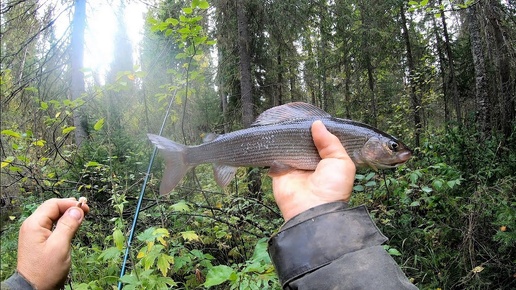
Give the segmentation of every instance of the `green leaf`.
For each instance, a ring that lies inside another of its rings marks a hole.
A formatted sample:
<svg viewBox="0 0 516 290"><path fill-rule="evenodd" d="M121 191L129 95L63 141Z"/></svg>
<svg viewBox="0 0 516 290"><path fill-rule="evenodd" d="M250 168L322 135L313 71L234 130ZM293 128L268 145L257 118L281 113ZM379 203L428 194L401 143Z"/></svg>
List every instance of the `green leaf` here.
<svg viewBox="0 0 516 290"><path fill-rule="evenodd" d="M154 227L150 227L143 232L137 236L138 240L148 242L154 241L155 237L154 234L153 234L156 229Z"/></svg>
<svg viewBox="0 0 516 290"><path fill-rule="evenodd" d="M441 189L443 185L443 181L438 179L437 179L432 182L432 186L437 190Z"/></svg>
<svg viewBox="0 0 516 290"><path fill-rule="evenodd" d="M186 7L182 8L182 11L186 14L191 14L193 11L194 10L190 7Z"/></svg>
<svg viewBox="0 0 516 290"><path fill-rule="evenodd" d="M427 193L429 193L433 191L433 189L427 186L424 186L420 189L423 189L421 190Z"/></svg>
<svg viewBox="0 0 516 290"><path fill-rule="evenodd" d="M236 273L231 267L224 265L219 265L210 269L208 273L206 278L206 282L204 284L205 287L209 287L222 284L223 283L229 280L234 280L236 277Z"/></svg>
<svg viewBox="0 0 516 290"><path fill-rule="evenodd" d="M97 122L96 122L94 126L94 130L97 131L101 130L104 124L104 120L105 122L104 118L99 119Z"/></svg>
<svg viewBox="0 0 516 290"><path fill-rule="evenodd" d="M109 248L103 251L102 252L99 257L99 259L102 259L103 261L112 260L119 258L122 252L121 250L120 250L116 247L109 247Z"/></svg>
<svg viewBox="0 0 516 290"><path fill-rule="evenodd" d="M422 0L420 3L421 6L426 6L428 4L429 0Z"/></svg>
<svg viewBox="0 0 516 290"><path fill-rule="evenodd" d="M65 127L62 131L63 134L66 134L71 132L75 130L77 128L73 126L68 126L70 127Z"/></svg>
<svg viewBox="0 0 516 290"><path fill-rule="evenodd" d="M40 107L42 108L40 109L47 110L48 108L48 103L46 102L41 102Z"/></svg>
<svg viewBox="0 0 516 290"><path fill-rule="evenodd" d="M22 135L14 131L10 130L2 130L0 133L3 135L12 136L10 137L20 138L21 136Z"/></svg>
<svg viewBox="0 0 516 290"><path fill-rule="evenodd" d="M372 187L376 185L376 181L372 180L368 181L365 185L367 187Z"/></svg>
<svg viewBox="0 0 516 290"><path fill-rule="evenodd" d="M178 24L179 24L179 20L175 18L167 18L166 23L175 26Z"/></svg>
<svg viewBox="0 0 516 290"><path fill-rule="evenodd" d="M401 254L397 249L393 248L389 248L388 251L388 253L392 256L401 256Z"/></svg>
<svg viewBox="0 0 516 290"><path fill-rule="evenodd" d="M364 186L361 185L357 185L353 187L353 190L359 192L364 191Z"/></svg>
<svg viewBox="0 0 516 290"><path fill-rule="evenodd" d="M35 87L28 87L24 89L26 90L24 91L36 93L38 92L38 89Z"/></svg>
<svg viewBox="0 0 516 290"><path fill-rule="evenodd" d="M365 176L365 180L369 180L374 177L376 173L374 172L373 172L369 173L369 174Z"/></svg>
<svg viewBox="0 0 516 290"><path fill-rule="evenodd" d="M158 256L157 265L158 268L164 277L167 276L167 273L170 268L170 264L174 262L173 256L172 258L171 256L164 254L162 254Z"/></svg>
<svg viewBox="0 0 516 290"><path fill-rule="evenodd" d="M208 1L200 1L198 5L199 8L202 9L208 9L210 5L209 5Z"/></svg>
<svg viewBox="0 0 516 290"><path fill-rule="evenodd" d="M175 211L182 212L189 212L190 210L190 206L184 201L180 201L180 202L173 204L170 208Z"/></svg>
<svg viewBox="0 0 516 290"><path fill-rule="evenodd" d="M120 229L116 229L113 233L113 238L115 245L118 250L122 250L124 247L125 238L121 230Z"/></svg>
<svg viewBox="0 0 516 290"><path fill-rule="evenodd" d="M411 181L413 184L417 183L418 180L420 176L419 176L418 172L412 172L409 177Z"/></svg>
<svg viewBox="0 0 516 290"><path fill-rule="evenodd" d="M84 166L89 167L96 167L100 166L100 163L94 161L90 161Z"/></svg>

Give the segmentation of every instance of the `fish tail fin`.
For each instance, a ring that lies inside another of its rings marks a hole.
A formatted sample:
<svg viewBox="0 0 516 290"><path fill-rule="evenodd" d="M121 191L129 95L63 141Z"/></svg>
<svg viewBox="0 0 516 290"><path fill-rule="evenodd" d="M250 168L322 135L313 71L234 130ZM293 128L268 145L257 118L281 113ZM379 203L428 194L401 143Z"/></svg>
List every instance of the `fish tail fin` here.
<svg viewBox="0 0 516 290"><path fill-rule="evenodd" d="M159 149L163 151L165 159L165 169L160 186L160 194L165 195L171 192L186 174L187 172L192 166L186 162L185 158L188 147L184 145L174 142L166 138L152 134L148 134L148 137L153 144Z"/></svg>

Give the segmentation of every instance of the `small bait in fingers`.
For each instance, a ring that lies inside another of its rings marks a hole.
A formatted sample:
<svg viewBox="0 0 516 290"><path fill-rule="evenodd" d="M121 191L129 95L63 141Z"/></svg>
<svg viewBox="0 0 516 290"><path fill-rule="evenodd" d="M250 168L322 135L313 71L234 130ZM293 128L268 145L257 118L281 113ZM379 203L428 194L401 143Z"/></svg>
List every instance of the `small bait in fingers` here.
<svg viewBox="0 0 516 290"><path fill-rule="evenodd" d="M77 206L78 207L82 208L82 205L87 203L87 198L85 197L80 197L78 201Z"/></svg>

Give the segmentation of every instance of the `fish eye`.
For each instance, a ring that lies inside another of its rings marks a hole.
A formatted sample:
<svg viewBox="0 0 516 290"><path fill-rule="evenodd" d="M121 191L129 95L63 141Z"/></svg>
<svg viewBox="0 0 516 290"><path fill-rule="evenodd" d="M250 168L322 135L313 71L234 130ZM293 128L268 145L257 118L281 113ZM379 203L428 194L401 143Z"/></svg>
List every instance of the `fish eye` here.
<svg viewBox="0 0 516 290"><path fill-rule="evenodd" d="M399 144L395 142L390 141L388 145L391 150L395 151L399 148Z"/></svg>

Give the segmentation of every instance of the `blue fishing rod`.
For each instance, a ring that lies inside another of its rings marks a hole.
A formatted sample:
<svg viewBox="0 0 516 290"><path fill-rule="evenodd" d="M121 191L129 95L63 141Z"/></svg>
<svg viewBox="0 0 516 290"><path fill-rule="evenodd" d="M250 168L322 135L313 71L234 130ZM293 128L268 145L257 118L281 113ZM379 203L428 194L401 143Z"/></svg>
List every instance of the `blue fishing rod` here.
<svg viewBox="0 0 516 290"><path fill-rule="evenodd" d="M123 285L121 278L125 275L127 262L131 246L132 241L134 237L136 227L142 203L145 193L146 186L148 182L151 171L152 166L157 153L158 148L155 146L150 159L148 168L146 173L137 204L135 213L133 218L133 222L127 242L127 246L125 252L121 271L118 284L118 290L121 290ZM172 97L170 101L161 127L159 132L159 136L161 136L163 132L166 122L170 113L174 98ZM173 92L172 96L175 96L176 91Z"/></svg>

